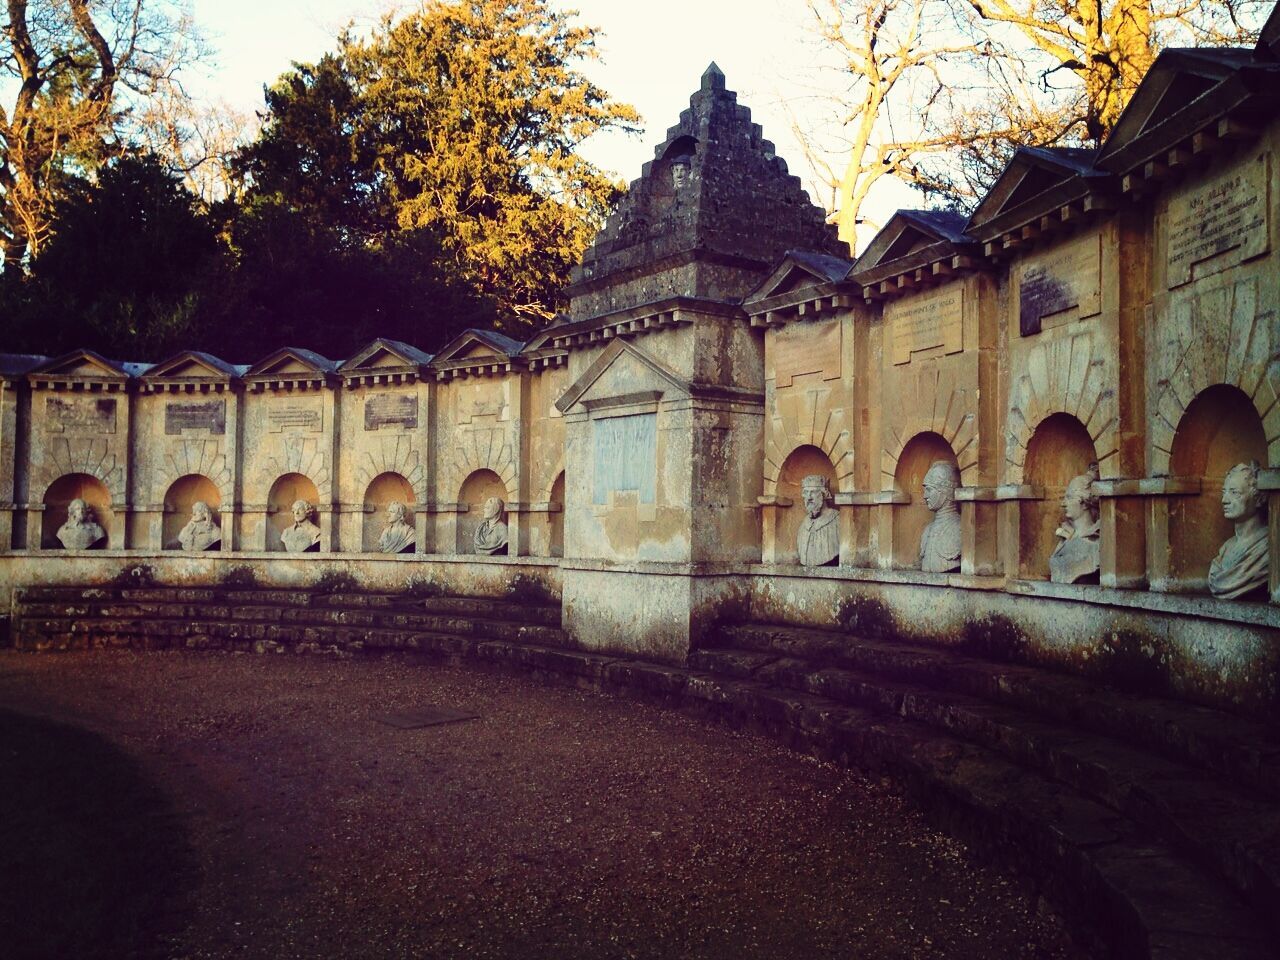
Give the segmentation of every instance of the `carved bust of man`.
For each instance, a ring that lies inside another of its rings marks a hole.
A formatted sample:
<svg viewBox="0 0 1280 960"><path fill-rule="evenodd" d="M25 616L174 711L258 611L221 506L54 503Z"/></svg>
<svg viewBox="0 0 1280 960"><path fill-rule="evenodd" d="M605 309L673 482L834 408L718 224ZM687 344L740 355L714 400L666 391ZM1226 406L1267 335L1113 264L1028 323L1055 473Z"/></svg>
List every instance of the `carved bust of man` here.
<svg viewBox="0 0 1280 960"><path fill-rule="evenodd" d="M387 554L396 554L404 552L412 552L415 544L415 529L406 519L407 510L404 504L398 501L393 501L388 504L386 514L386 525L380 536L378 544L380 552Z"/></svg>
<svg viewBox="0 0 1280 960"><path fill-rule="evenodd" d="M192 504L191 518L179 533L179 543L184 551L201 551L211 549L219 545L221 538L221 529L214 523L209 505L202 501L197 501Z"/></svg>
<svg viewBox="0 0 1280 960"><path fill-rule="evenodd" d="M294 553L319 551L320 528L310 519L314 509L308 501L300 499L294 502L291 508L294 522L281 533L280 538L287 552Z"/></svg>
<svg viewBox="0 0 1280 960"><path fill-rule="evenodd" d="M1098 499L1093 485L1098 477L1096 464L1092 464L1087 473L1075 477L1068 483L1062 501L1065 518L1055 533L1061 540L1049 558L1050 578L1055 583L1075 583L1096 576L1099 570L1099 520Z"/></svg>
<svg viewBox="0 0 1280 960"><path fill-rule="evenodd" d="M797 546L800 564L806 566L821 566L834 564L839 556L839 533L838 512L830 506L830 494L825 476L814 474L803 477L801 484L802 499L806 514L797 533Z"/></svg>
<svg viewBox="0 0 1280 960"><path fill-rule="evenodd" d="M1209 588L1214 596L1231 599L1244 597L1266 590L1269 575L1268 536L1265 496L1258 491L1259 463L1253 462L1237 464L1227 474L1223 484L1222 503L1224 516L1235 523L1235 534L1223 544L1209 568Z"/></svg>
<svg viewBox="0 0 1280 960"><path fill-rule="evenodd" d="M955 465L942 460L933 462L922 480L923 499L929 510L934 513L934 518L923 531L920 544L918 566L922 571L937 573L959 570L961 551L961 532L959 512L955 502L955 491L959 481Z"/></svg>
<svg viewBox="0 0 1280 960"><path fill-rule="evenodd" d="M85 500L76 498L69 503L67 520L59 529L56 535L65 550L81 550L99 547L106 534L103 528L94 519L92 510Z"/></svg>
<svg viewBox="0 0 1280 960"><path fill-rule="evenodd" d="M477 527L474 534L474 545L476 554L498 554L506 551L508 544L508 527L502 519L505 504L499 497L490 497L483 504L483 520Z"/></svg>

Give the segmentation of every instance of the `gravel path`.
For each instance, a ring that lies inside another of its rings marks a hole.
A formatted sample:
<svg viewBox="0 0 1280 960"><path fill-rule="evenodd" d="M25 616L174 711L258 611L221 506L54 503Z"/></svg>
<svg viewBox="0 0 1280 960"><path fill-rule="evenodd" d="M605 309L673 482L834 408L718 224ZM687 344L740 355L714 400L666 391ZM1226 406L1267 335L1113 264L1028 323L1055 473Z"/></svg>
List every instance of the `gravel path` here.
<svg viewBox="0 0 1280 960"><path fill-rule="evenodd" d="M18 949L6 956L109 957L771 958L1080 958L1059 923L1021 882L970 861L962 845L932 831L890 787L671 710L475 670L282 656L99 653L34 656L0 651L0 775L11 784L0 792L0 938ZM397 729L376 718L429 705L469 709L481 719L422 729Z"/></svg>

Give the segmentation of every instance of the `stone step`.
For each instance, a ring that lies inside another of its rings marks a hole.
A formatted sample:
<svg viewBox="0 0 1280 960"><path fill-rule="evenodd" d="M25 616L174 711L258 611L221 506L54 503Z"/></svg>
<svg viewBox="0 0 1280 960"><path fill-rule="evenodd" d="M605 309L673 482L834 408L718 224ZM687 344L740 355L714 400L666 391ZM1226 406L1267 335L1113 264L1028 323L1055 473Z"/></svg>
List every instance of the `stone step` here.
<svg viewBox="0 0 1280 960"><path fill-rule="evenodd" d="M1221 875L1253 905L1268 915L1280 916L1280 860L1274 855L1280 847L1280 807L1261 796L1235 788L1214 773L1146 753L1133 746L966 694L938 690L844 668L815 665L807 661L752 651L705 649L691 655L690 666L724 677L755 681L918 722L990 749L1010 760L1063 783L1167 838L1174 846Z"/></svg>
<svg viewBox="0 0 1280 960"><path fill-rule="evenodd" d="M1272 725L1201 705L1127 692L1100 684L1097 680L1024 665L988 660L940 647L859 638L843 632L763 624L722 625L715 646L759 654L796 657L821 665L838 666L980 698L1136 745L1171 759L1209 769L1236 783L1280 800L1280 731Z"/></svg>

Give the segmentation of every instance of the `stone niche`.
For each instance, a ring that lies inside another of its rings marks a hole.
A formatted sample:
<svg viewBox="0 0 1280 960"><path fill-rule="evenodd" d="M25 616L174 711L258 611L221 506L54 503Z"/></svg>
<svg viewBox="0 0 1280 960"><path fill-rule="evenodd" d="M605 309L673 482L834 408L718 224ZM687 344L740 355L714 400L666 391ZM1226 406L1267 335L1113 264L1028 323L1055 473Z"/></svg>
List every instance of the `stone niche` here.
<svg viewBox="0 0 1280 960"><path fill-rule="evenodd" d="M476 553L474 538L477 529L483 521L484 505L489 498L495 497L503 501L504 510L508 507L509 493L500 476L492 470L481 469L473 472L465 479L459 491L458 502L466 510L458 517L456 552L464 554ZM503 519L510 527L511 517L508 513Z"/></svg>
<svg viewBox="0 0 1280 960"><path fill-rule="evenodd" d="M361 542L363 552L379 552L379 539L386 526L387 505L398 501L406 507L406 522L411 526L415 526L415 498L412 485L408 479L398 473L385 472L372 479L364 493L362 535Z"/></svg>
<svg viewBox="0 0 1280 960"><path fill-rule="evenodd" d="M48 550L63 549L56 533L68 519L68 505L75 499L84 500L92 510L94 520L109 536L116 522L108 489L100 480L87 474L77 473L62 476L49 485L44 496L44 507L41 523L41 548ZM106 546L105 539L97 548Z"/></svg>
<svg viewBox="0 0 1280 960"><path fill-rule="evenodd" d="M838 491L835 469L828 457L820 448L810 445L803 445L796 448L785 460L780 471L777 486L778 501L790 501L790 505L778 510L773 557L773 562L787 564L798 564L797 535L800 527L807 515L802 497L801 483L806 476L819 475L827 479L828 489L833 496Z"/></svg>
<svg viewBox="0 0 1280 960"><path fill-rule="evenodd" d="M210 478L197 474L190 474L179 478L173 483L165 494L162 533L163 548L167 550L180 550L179 534L191 519L192 505L200 500L210 508L213 522L217 526L221 525L221 496L217 487Z"/></svg>
<svg viewBox="0 0 1280 960"><path fill-rule="evenodd" d="M946 461L957 467L957 458L949 443L940 434L925 431L912 437L904 446L898 459L894 475L894 487L898 493L910 498L909 502L896 504L893 516L893 566L903 568L911 567L919 562L921 535L935 516L925 504L922 493L923 480L931 465L938 461Z"/></svg>
<svg viewBox="0 0 1280 960"><path fill-rule="evenodd" d="M306 500L314 509L318 509L319 497L316 484L303 474L291 473L280 477L273 483L269 495L267 509L267 551L287 552L280 535L294 522L292 507L297 500ZM314 511L310 521L319 525L320 518Z"/></svg>
<svg viewBox="0 0 1280 960"><path fill-rule="evenodd" d="M1028 444L1024 472L1026 484L1034 490L1034 497L1019 501L1019 576L1032 579L1049 579L1049 557L1061 541L1056 535L1064 516L1062 502L1068 483L1076 477L1084 474L1097 459L1093 441L1084 425L1071 414L1059 413L1045 418L1035 429Z"/></svg>

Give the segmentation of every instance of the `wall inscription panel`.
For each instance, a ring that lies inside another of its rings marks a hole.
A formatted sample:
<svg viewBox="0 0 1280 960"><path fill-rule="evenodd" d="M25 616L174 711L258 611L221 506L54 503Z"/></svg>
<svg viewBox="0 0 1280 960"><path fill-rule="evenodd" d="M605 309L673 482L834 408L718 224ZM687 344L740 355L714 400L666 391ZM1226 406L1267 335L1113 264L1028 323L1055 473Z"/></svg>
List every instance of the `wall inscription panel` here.
<svg viewBox="0 0 1280 960"><path fill-rule="evenodd" d="M418 427L418 398L412 395L398 394L370 394L364 403L364 430L375 431L385 426L392 426L407 429L412 429Z"/></svg>
<svg viewBox="0 0 1280 960"><path fill-rule="evenodd" d="M1170 289L1188 282L1196 275L1204 275L1225 269L1264 253L1269 249L1268 196L1270 153L1263 153L1238 162L1220 174L1193 188L1179 192L1170 200L1167 224L1167 282Z"/></svg>
<svg viewBox="0 0 1280 960"><path fill-rule="evenodd" d="M45 416L45 428L47 432L74 435L90 435L115 434L117 427L117 402L115 398L92 398L78 397L68 398L49 396L46 401Z"/></svg>
<svg viewBox="0 0 1280 960"><path fill-rule="evenodd" d="M317 433L323 430L323 414L322 401L320 397L310 400L272 397L271 402L266 412L266 419L271 433L292 432L304 432Z"/></svg>
<svg viewBox="0 0 1280 960"><path fill-rule="evenodd" d="M1098 314L1101 309L1101 237L1097 234L1087 234L1060 245L1047 252L1028 259L1019 268L1018 292L1019 300L1019 328L1022 336L1034 335L1049 327Z"/></svg>
<svg viewBox="0 0 1280 960"><path fill-rule="evenodd" d="M593 504L608 504L610 492L637 492L639 503L654 504L656 499L656 413L593 419Z"/></svg>
<svg viewBox="0 0 1280 960"><path fill-rule="evenodd" d="M773 367L777 388L790 387L795 377L810 374L820 374L822 380L838 380L841 376L841 325L837 320L818 323L795 323L779 328L773 336Z"/></svg>
<svg viewBox="0 0 1280 960"><path fill-rule="evenodd" d="M963 287L956 282L931 291L894 300L885 306L884 316L891 332L892 344L892 363L905 364L911 362L912 354L941 347L944 354L963 352L963 314L964 306Z"/></svg>
<svg viewBox="0 0 1280 960"><path fill-rule="evenodd" d="M225 435L226 405L225 399L198 402L170 402L165 405L165 434L169 436L177 436L188 430L208 430L211 435Z"/></svg>

